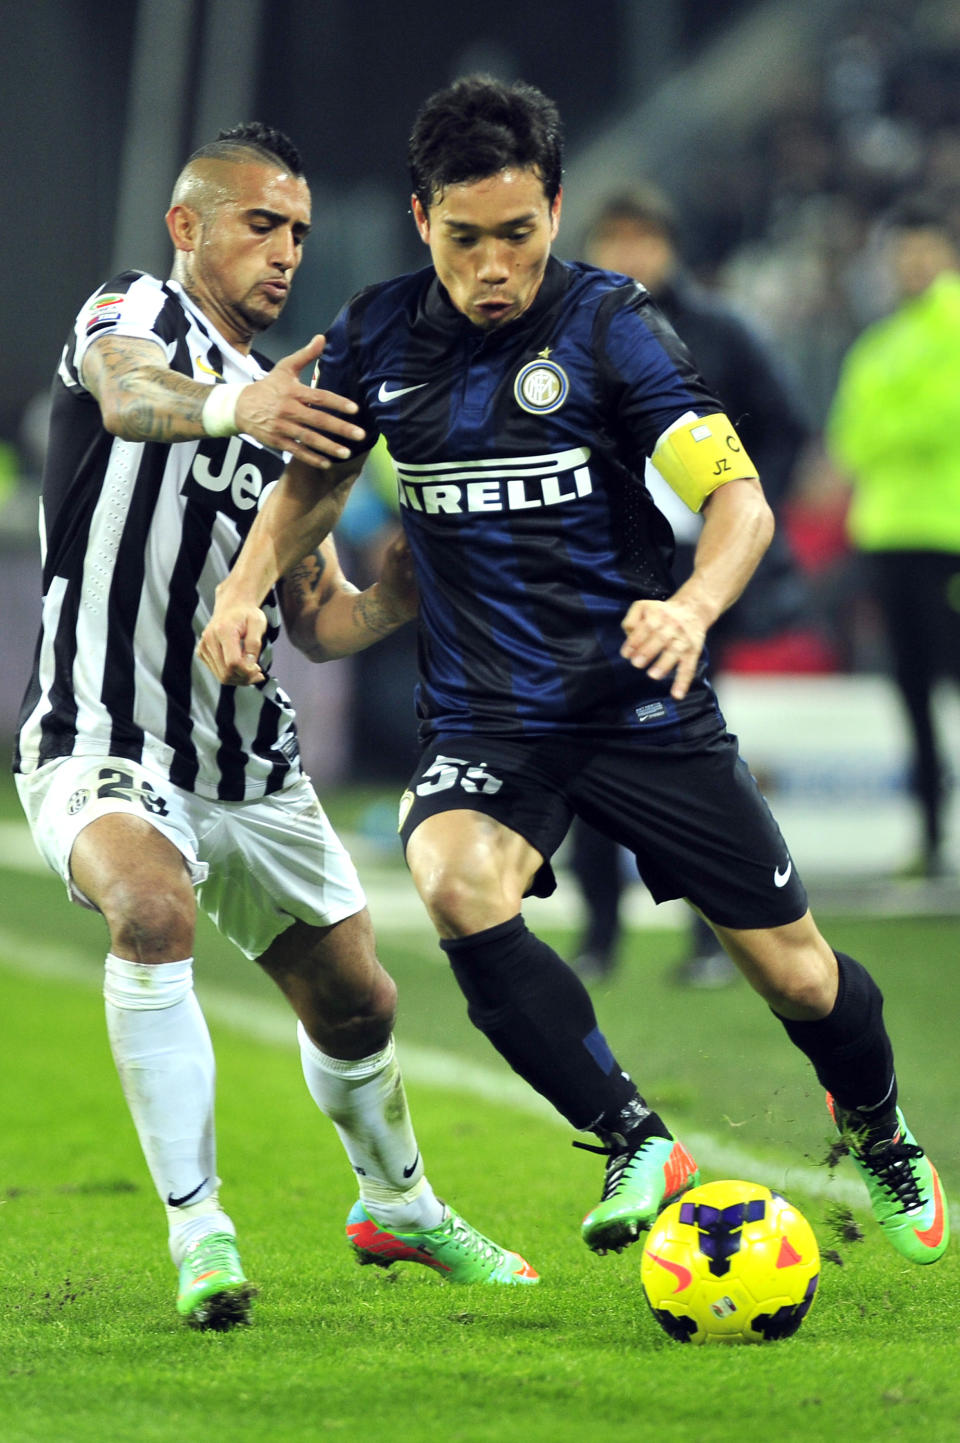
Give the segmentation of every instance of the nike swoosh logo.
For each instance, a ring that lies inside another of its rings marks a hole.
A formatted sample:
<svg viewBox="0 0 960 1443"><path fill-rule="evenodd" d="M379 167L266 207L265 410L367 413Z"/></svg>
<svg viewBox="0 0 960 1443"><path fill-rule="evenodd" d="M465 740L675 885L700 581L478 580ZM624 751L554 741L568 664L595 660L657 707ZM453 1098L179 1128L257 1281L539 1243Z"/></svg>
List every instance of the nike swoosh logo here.
<svg viewBox="0 0 960 1443"><path fill-rule="evenodd" d="M677 1286L674 1290L675 1294L689 1287L692 1281L692 1271L683 1265L660 1256L651 1251L647 1254L662 1267L677 1279Z"/></svg>
<svg viewBox="0 0 960 1443"><path fill-rule="evenodd" d="M774 883L776 887L781 888L786 885L792 873L792 860L790 860L785 870L781 872L778 866L774 873Z"/></svg>
<svg viewBox="0 0 960 1443"><path fill-rule="evenodd" d="M389 389L387 383L383 382L380 387L378 393L378 400L382 403L395 399L420 389L429 384L425 382L410 386L394 389Z"/></svg>
<svg viewBox="0 0 960 1443"><path fill-rule="evenodd" d="M404 1178L408 1179L412 1176L416 1169L420 1160L419 1150L411 1167L403 1167L403 1174Z"/></svg>
<svg viewBox="0 0 960 1443"><path fill-rule="evenodd" d="M167 1201L167 1205L171 1207L178 1207L187 1203L199 1193L209 1179L205 1177L198 1186L191 1191L181 1197L175 1198L172 1194L168 1194Z"/></svg>
<svg viewBox="0 0 960 1443"><path fill-rule="evenodd" d="M932 1172L935 1202L935 1210L933 1224L926 1230L914 1229L916 1237L923 1245L933 1248L938 1247L943 1237L945 1217L943 1202L938 1175L934 1168Z"/></svg>

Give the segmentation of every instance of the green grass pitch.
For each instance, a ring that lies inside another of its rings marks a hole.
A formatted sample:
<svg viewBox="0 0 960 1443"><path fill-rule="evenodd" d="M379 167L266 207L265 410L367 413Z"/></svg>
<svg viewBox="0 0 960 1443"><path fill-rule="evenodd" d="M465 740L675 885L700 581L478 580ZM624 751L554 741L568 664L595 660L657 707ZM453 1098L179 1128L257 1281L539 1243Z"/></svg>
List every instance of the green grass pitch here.
<svg viewBox="0 0 960 1443"><path fill-rule="evenodd" d="M205 927L198 948L198 992L207 1005L218 1058L218 1121L222 1196L237 1225L246 1269L260 1289L254 1328L225 1336L192 1334L177 1320L162 1210L152 1191L109 1057L99 996L103 941L100 919L68 906L56 879L9 864L0 873L0 1432L3 1443L169 1442L198 1437L297 1443L330 1438L417 1443L594 1443L652 1438L659 1443L808 1443L812 1440L955 1442L960 1435L960 1270L955 1242L940 1264L924 1270L901 1261L880 1238L844 1163L832 1183L824 1160L831 1134L815 1080L766 1010L742 985L714 995L679 991L667 979L683 941L673 930L635 932L620 976L595 994L601 1022L616 1051L681 1135L697 1143L705 1178L728 1175L731 1158L788 1193L812 1222L826 1260L815 1306L796 1338L764 1348L688 1349L669 1342L649 1315L639 1287L638 1249L598 1260L578 1240L579 1218L599 1195L602 1161L569 1147L570 1131L536 1109L467 1021L462 1001L427 930L393 924L389 905L374 911L382 957L401 985L399 1041L419 1138L434 1186L482 1229L524 1253L543 1275L538 1289L454 1289L421 1269L358 1269L342 1239L354 1182L333 1132L308 1099L283 1005L250 966ZM949 1196L960 1197L960 1116L956 1104L956 987L960 925L955 919L820 919L832 942L869 962L885 992L907 1119L937 1161ZM837 1224L836 1208L852 1207L862 1241ZM17 817L8 790L2 791L0 819ZM558 928L550 939L565 949L571 936Z"/></svg>

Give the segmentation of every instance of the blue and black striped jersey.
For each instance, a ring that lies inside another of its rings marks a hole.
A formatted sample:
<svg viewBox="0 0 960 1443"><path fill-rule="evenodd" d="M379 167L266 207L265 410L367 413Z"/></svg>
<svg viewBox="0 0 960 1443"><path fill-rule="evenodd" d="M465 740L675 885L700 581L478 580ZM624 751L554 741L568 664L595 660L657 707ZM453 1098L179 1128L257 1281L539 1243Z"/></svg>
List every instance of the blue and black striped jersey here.
<svg viewBox="0 0 960 1443"><path fill-rule="evenodd" d="M396 465L402 518L413 553L421 599L419 710L423 733L470 731L501 735L661 728L716 707L701 664L696 684L681 703L669 698L669 682L655 681L620 658L621 620L633 599L669 596L673 534L643 485L644 463L664 430L685 414L705 415L723 409L699 377L687 351L641 287L627 278L551 258L536 298L523 316L487 333L455 310L431 268L368 288L350 301L331 326L317 383L357 400L368 444L382 433Z"/></svg>

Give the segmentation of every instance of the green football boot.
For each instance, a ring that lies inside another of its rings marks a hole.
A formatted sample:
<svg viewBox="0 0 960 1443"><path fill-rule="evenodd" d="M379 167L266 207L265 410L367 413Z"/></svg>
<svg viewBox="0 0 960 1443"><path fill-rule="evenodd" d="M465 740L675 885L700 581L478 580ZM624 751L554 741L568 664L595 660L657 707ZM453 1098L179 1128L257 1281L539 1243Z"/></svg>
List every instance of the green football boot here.
<svg viewBox="0 0 960 1443"><path fill-rule="evenodd" d="M610 1148L577 1143L580 1147L608 1155L602 1200L583 1219L581 1235L588 1247L601 1254L611 1250L619 1251L637 1240L641 1232L647 1231L664 1208L699 1181L699 1171L693 1159L680 1142L673 1137L647 1136L633 1148L615 1142Z"/></svg>
<svg viewBox="0 0 960 1443"><path fill-rule="evenodd" d="M901 1111L897 1110L897 1129L892 1138L869 1142L859 1114L842 1112L828 1093L827 1105L850 1155L866 1184L874 1216L893 1247L907 1260L921 1265L936 1262L948 1247L950 1233L947 1202L936 1170L907 1127Z"/></svg>
<svg viewBox="0 0 960 1443"><path fill-rule="evenodd" d="M502 1248L478 1232L461 1217L445 1205L445 1219L435 1228L421 1231L393 1230L377 1223L369 1215L362 1202L358 1201L351 1210L346 1223L347 1238L360 1264L388 1267L394 1263L407 1261L423 1264L453 1283L534 1284L539 1283L539 1275L520 1255Z"/></svg>
<svg viewBox="0 0 960 1443"><path fill-rule="evenodd" d="M189 1326L202 1330L225 1331L251 1322L251 1303L256 1291L247 1281L242 1269L234 1238L227 1233L215 1232L201 1237L188 1248L179 1268L179 1289L176 1308Z"/></svg>

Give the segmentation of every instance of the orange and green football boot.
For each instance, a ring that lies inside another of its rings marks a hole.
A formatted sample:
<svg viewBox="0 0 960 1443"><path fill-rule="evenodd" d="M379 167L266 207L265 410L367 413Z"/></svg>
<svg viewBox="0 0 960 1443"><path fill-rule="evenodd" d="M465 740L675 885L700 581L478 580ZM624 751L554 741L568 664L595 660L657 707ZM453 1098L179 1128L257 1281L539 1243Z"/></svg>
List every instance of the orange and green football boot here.
<svg viewBox="0 0 960 1443"><path fill-rule="evenodd" d="M234 1238L227 1233L215 1232L201 1237L188 1248L179 1267L179 1289L176 1308L189 1326L202 1330L225 1331L251 1323L251 1303L256 1291L247 1281L242 1269Z"/></svg>
<svg viewBox="0 0 960 1443"><path fill-rule="evenodd" d="M444 1219L436 1228L418 1231L393 1229L375 1222L360 1200L351 1209L346 1224L347 1238L360 1264L387 1267L398 1261L423 1264L452 1283L537 1284L540 1276L519 1254L506 1250L481 1234L445 1204Z"/></svg>
<svg viewBox="0 0 960 1443"><path fill-rule="evenodd" d="M640 1234L650 1229L659 1213L669 1204L699 1181L699 1171L692 1157L676 1138L649 1135L631 1149L620 1137L609 1147L594 1147L579 1142L577 1146L608 1155L602 1199L582 1220L581 1235L588 1248L601 1254L611 1250L619 1251L636 1241Z"/></svg>
<svg viewBox="0 0 960 1443"><path fill-rule="evenodd" d="M907 1260L921 1265L936 1262L948 1247L950 1233L948 1207L937 1172L907 1127L901 1111L897 1109L897 1129L891 1138L870 1141L859 1113L842 1112L828 1093L827 1105L850 1155L866 1184L874 1216L893 1247Z"/></svg>

